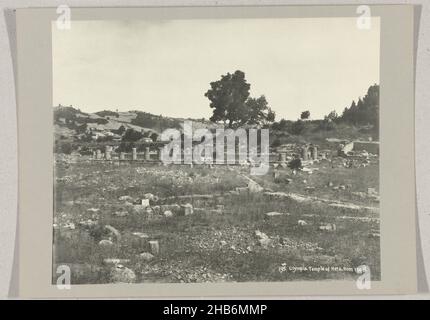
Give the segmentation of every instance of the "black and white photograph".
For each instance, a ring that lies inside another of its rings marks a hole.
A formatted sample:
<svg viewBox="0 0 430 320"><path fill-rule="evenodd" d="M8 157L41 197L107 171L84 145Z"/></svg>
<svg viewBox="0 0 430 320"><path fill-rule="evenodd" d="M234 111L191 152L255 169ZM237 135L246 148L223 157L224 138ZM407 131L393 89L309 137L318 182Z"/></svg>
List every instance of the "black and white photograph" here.
<svg viewBox="0 0 430 320"><path fill-rule="evenodd" d="M70 268L71 284L269 282L329 280L354 280L365 271L374 280L380 279L379 155L379 80L380 35L379 18L369 18L364 25L352 17L324 17L319 18L250 19L130 20L72 21L70 28L65 29L52 22L54 154L53 284L57 283L57 270L63 266Z"/></svg>

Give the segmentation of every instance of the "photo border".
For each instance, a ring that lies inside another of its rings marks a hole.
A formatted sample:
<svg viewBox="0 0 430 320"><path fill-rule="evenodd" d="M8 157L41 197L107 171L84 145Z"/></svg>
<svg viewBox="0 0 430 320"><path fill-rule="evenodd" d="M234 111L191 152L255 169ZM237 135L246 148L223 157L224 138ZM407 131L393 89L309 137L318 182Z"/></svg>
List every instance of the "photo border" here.
<svg viewBox="0 0 430 320"><path fill-rule="evenodd" d="M54 8L17 9L17 87L18 121L19 189L19 296L25 297L179 297L254 296L380 294L398 294L415 293L417 284L416 257L414 131L414 11L413 5L370 5L372 17L379 16L381 25L380 72L380 152L381 281L372 281L370 290L359 290L354 281L335 280L317 281L172 284L110 284L72 285L70 290L60 290L51 283L52 260L53 172L52 56L51 47L51 23L59 17ZM97 8L72 8L71 22L73 27L73 20L183 19L268 18L341 17L358 17L356 5L339 6L288 6L194 7Z"/></svg>

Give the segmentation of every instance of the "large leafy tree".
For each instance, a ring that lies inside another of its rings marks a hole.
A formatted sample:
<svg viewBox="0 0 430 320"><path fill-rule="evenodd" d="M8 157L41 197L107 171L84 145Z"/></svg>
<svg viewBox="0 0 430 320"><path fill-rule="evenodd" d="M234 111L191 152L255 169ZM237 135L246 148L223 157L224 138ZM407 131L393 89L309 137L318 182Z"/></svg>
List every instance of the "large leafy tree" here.
<svg viewBox="0 0 430 320"><path fill-rule="evenodd" d="M247 114L245 114L245 118L243 120L248 124L261 124L270 123L275 120L275 113L268 107L268 103L264 95L263 95L258 98L249 98L246 102L246 110Z"/></svg>
<svg viewBox="0 0 430 320"><path fill-rule="evenodd" d="M222 122L227 126L231 128L246 124L260 124L274 121L275 115L273 111L268 106L267 99L263 96L256 99L250 97L250 84L246 81L244 72L237 70L233 74L229 73L222 75L220 80L210 83L211 88L204 94L210 101L210 107L214 110L210 120L214 122Z"/></svg>

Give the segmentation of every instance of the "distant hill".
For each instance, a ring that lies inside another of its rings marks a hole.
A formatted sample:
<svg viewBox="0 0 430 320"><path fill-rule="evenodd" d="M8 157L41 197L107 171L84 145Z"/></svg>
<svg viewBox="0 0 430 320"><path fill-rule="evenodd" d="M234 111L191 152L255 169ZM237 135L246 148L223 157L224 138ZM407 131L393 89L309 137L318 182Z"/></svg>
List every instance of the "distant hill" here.
<svg viewBox="0 0 430 320"><path fill-rule="evenodd" d="M114 143L120 146L118 150L130 151L133 146L142 147L142 142L148 143L160 141L160 135L165 129L172 128L181 130L185 121L191 121L193 130L204 128L213 130L224 126L204 119L176 118L153 114L136 110L124 112L105 110L93 113L87 113L71 106L56 106L54 110L54 123L55 151L65 153L82 148L88 144L101 143ZM275 148L283 144L296 143L315 143L323 147L330 140L379 140L379 85L375 85L369 87L363 98L359 98L357 102L353 101L350 107L346 107L340 116L334 110L322 120L305 120L299 119L295 121L282 119L262 127L270 129L270 145ZM245 125L245 129L257 126L255 125Z"/></svg>
<svg viewBox="0 0 430 320"><path fill-rule="evenodd" d="M208 128L213 129L220 126L204 119L191 119L167 117L160 115L155 115L145 112L135 110L124 112L118 112L107 110L100 111L95 113L87 113L71 106L56 106L54 109L54 117L55 139L73 142L103 142L107 141L128 142L132 142L145 137L150 138L154 141L158 140L162 131L169 128L182 129L184 121L191 121L194 130L201 128Z"/></svg>

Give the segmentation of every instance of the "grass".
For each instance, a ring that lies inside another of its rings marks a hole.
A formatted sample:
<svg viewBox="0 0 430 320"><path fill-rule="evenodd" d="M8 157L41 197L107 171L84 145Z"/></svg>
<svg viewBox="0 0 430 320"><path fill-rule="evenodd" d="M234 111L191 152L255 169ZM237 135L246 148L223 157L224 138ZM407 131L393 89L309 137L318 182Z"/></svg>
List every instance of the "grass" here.
<svg viewBox="0 0 430 320"><path fill-rule="evenodd" d="M380 279L379 238L368 237L371 229L379 230L379 223L339 219L340 216L369 216L366 210L351 210L331 207L321 203L300 203L285 197L274 201L261 194L251 194L227 195L233 188L246 186L247 182L241 175L246 173L245 169L230 170L225 167L206 168L178 166L174 167L146 167L134 164L117 166L103 162L82 162L72 164L57 163L56 167L55 210L55 222L61 227L55 230L54 264L72 264L72 283L106 283L110 281L110 266L103 262L107 258L129 259L125 265L136 273L138 282L290 281L295 280L355 279L356 275L351 272L280 272L279 268L284 264L291 267L310 266L329 266L356 267L364 263L370 267L373 279ZM315 190L312 195L329 199L349 201L362 205L378 205L372 200L355 198L351 193L378 186L378 165L354 169L334 168L320 162L319 170L310 175L305 173L291 175L293 180L291 184L274 183L273 174L251 177L265 187L275 191L294 192L304 194L306 186L314 186ZM161 198L179 195L202 194L222 194L209 200L195 199L168 199L161 203L181 203L190 202L195 206L209 209L199 214L152 219L117 200L122 196L141 197L146 193L153 193ZM121 239L108 250L102 250L97 242L105 236L102 231L87 231L78 225L81 220L97 220L100 226L111 225L121 232ZM143 232L160 243L160 253L151 262L143 262L137 258L140 253L148 250L147 245L136 240L132 232ZM255 235L257 229L269 236L272 245L267 248L260 245ZM325 186L330 181L334 184L352 184L349 189L335 191ZM336 223L336 232L325 232L318 229L319 224ZM271 210L290 214L270 218L264 215ZM76 224L75 230L64 230L61 226L68 221ZM223 215L209 210L220 204L224 205ZM112 214L118 211L127 211L127 217L117 217ZM297 220L306 220L307 226L299 226Z"/></svg>

